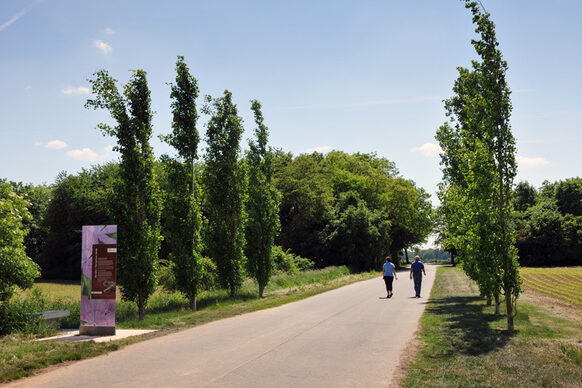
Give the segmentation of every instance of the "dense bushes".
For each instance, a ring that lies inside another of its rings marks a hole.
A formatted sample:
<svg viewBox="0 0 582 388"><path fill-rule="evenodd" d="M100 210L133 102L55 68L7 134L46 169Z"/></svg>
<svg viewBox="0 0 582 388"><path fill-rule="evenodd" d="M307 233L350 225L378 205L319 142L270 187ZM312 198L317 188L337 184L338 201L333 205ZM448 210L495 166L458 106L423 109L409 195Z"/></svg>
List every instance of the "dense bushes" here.
<svg viewBox="0 0 582 388"><path fill-rule="evenodd" d="M521 182L516 188L513 199L515 209L516 243L519 253L519 261L522 266L561 266L582 265L582 178L571 178L566 180L553 183L545 182L539 192L526 182Z"/></svg>

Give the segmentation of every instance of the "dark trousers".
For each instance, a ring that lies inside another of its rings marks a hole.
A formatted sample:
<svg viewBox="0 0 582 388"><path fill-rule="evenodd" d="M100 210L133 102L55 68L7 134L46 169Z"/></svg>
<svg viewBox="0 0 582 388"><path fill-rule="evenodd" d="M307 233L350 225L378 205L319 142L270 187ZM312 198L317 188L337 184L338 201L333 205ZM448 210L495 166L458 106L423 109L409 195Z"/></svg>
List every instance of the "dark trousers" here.
<svg viewBox="0 0 582 388"><path fill-rule="evenodd" d="M387 292L392 291L392 285L394 277L392 276L384 276L383 278L385 282L386 286L386 288Z"/></svg>
<svg viewBox="0 0 582 388"><path fill-rule="evenodd" d="M420 272L417 273L413 272L414 287L415 289L416 296L420 296L422 280L422 273Z"/></svg>

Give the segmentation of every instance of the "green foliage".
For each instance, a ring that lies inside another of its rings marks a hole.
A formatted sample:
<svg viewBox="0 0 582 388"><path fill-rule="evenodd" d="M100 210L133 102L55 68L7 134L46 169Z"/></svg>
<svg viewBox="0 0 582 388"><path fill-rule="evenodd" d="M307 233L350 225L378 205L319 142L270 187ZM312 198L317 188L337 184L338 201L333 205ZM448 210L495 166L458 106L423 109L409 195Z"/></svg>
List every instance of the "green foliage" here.
<svg viewBox="0 0 582 388"><path fill-rule="evenodd" d="M378 210L370 210L365 202L361 200L356 192L350 191L341 193L336 205L334 218L321 234L331 254L346 258L350 266L357 270L371 270L377 268L391 245L390 230L391 223L386 213Z"/></svg>
<svg viewBox="0 0 582 388"><path fill-rule="evenodd" d="M175 264L173 268L177 289L184 293L189 300L192 309L196 311L196 297L203 274L202 267L199 262L201 258L202 243L200 233L202 222L200 209L201 193L195 173L195 160L197 156L199 137L196 125L198 117L195 101L198 95L198 88L196 79L190 75L189 70L182 57L178 57L178 61L176 65L176 85L171 86L172 109L173 113L172 133L163 139L177 150L179 155L185 162L167 157L162 158L166 174L167 184L164 191L166 208L165 213L164 235L171 253L170 257Z"/></svg>
<svg viewBox="0 0 582 388"><path fill-rule="evenodd" d="M80 255L81 249L81 230L83 225L102 225L111 224L112 220L108 213L109 203L108 199L111 195L114 183L118 179L119 170L117 164L112 163L99 166L95 166L88 170L84 169L76 175L69 175L61 171L51 189L52 193L42 224L47 234L43 250L38 261L42 269L43 278L77 280L81 277Z"/></svg>
<svg viewBox="0 0 582 388"><path fill-rule="evenodd" d="M242 119L238 114L236 106L232 101L232 94L225 89L224 96L213 100L210 96L206 97L207 104L204 109L205 113L211 115L207 128L206 136L207 150L205 157L204 181L206 198L205 209L209 222L206 235L206 244L209 254L216 262L222 286L229 289L230 294L233 298L242 282L241 264L243 259L243 249L245 241L243 227L244 217L243 206L246 187L246 179L242 161L239 159L240 141L243 132Z"/></svg>
<svg viewBox="0 0 582 388"><path fill-rule="evenodd" d="M23 226L23 222L30 222L32 217L27 209L28 203L14 192L11 185L7 183L0 183L0 304L9 299L14 291L14 287L27 288L32 286L34 279L40 275L39 267L26 254L24 245L24 241L27 231Z"/></svg>
<svg viewBox="0 0 582 388"><path fill-rule="evenodd" d="M546 182L541 190L542 194L536 197L534 204L523 211L516 212L514 216L514 222L516 230L516 245L518 249L520 263L525 266L569 266L582 265L582 216L575 215L580 197L576 189L579 178L571 178L564 181L559 181L552 183Z"/></svg>
<svg viewBox="0 0 582 388"><path fill-rule="evenodd" d="M526 181L522 181L515 187L512 198L512 203L514 210L519 211L523 211L527 210L531 206L535 205L537 197L537 192L535 188Z"/></svg>
<svg viewBox="0 0 582 388"><path fill-rule="evenodd" d="M481 61L472 60L472 70L458 67L459 75L453 87L454 96L444 101L447 115L452 120L439 128L436 137L443 151L441 162L443 169L443 180L439 193L448 230L444 243L455 248L463 260L463 269L479 286L482 294L497 297L503 292L506 299L508 330L513 330L514 302L520 291L520 282L512 222L511 198L513 181L516 173L515 144L509 122L511 111L510 92L505 77L507 66L498 47L494 24L487 13L482 13L477 2L466 0L466 8L471 10L479 39L471 41Z"/></svg>
<svg viewBox="0 0 582 388"><path fill-rule="evenodd" d="M302 271L309 270L314 268L314 262L306 258L294 254L289 250L284 250L279 246L273 246L271 253L274 273L278 273L297 274Z"/></svg>
<svg viewBox="0 0 582 388"><path fill-rule="evenodd" d="M325 156L318 153L293 157L280 151L274 157L276 184L282 195L280 214L282 229L277 243L315 261L318 267L352 264L360 268L369 268L390 251L395 256L399 250L424 241L433 227L432 210L428 194L412 182L399 176L394 163L373 154L348 154L338 151L332 151ZM361 202L351 207L342 205L340 198L348 192ZM372 246L359 253L354 246L365 241ZM345 240L345 247L341 236L352 235L351 240ZM348 251L354 253L347 256Z"/></svg>
<svg viewBox="0 0 582 388"><path fill-rule="evenodd" d="M247 217L245 228L245 236L246 242L245 253L247 258L246 265L248 273L257 281L259 288L259 297L263 297L263 291L271 276L273 265L271 251L274 243L274 239L280 228L279 213L280 194L274 185L273 178L272 150L267 147L268 137L268 128L265 124L261 110L261 104L256 100L252 100L251 104L257 126L255 130L256 141L249 141L249 150L247 154L248 191L245 206Z"/></svg>
<svg viewBox="0 0 582 388"><path fill-rule="evenodd" d="M94 78L89 80L95 99L87 101L86 108L107 109L117 124L114 128L105 124L98 124L103 133L117 138L117 145L114 149L121 153L119 180L115 183L111 201L113 217L118 226L119 235L118 283L123 287L123 298L137 303L140 319L144 317L147 299L154 291L156 284L156 265L160 242L160 222L161 200L153 169L154 165L153 153L149 141L152 130L152 117L150 93L146 79L146 73L142 70L133 71L130 81L124 87L122 96L118 91L115 80L104 70L94 73Z"/></svg>

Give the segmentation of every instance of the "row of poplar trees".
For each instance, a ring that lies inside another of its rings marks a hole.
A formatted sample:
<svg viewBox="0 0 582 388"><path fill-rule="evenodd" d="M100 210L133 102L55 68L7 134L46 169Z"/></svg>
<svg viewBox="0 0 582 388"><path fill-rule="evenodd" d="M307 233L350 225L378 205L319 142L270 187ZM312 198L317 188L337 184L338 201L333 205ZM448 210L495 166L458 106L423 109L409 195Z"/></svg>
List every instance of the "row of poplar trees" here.
<svg viewBox="0 0 582 388"><path fill-rule="evenodd" d="M506 79L507 64L498 48L495 26L487 12L481 12L478 2L466 0L465 6L471 11L479 39L471 41L480 59L472 61L472 69L458 67L459 75L453 86L454 96L445 101L445 109L450 121L439 128L436 137L443 149L441 164L443 168L443 181L440 186L439 194L446 225L444 247L462 257L462 267L469 277L476 281L483 296L496 299L496 313L499 313L500 297L505 296L508 330L514 330L515 303L520 291L520 280L512 218L511 198L513 182L517 169L515 159L515 142L509 122L511 111L510 92Z"/></svg>
<svg viewBox="0 0 582 388"><path fill-rule="evenodd" d="M90 81L94 98L87 101L86 108L107 109L116 123L114 127L104 124L97 125L103 134L117 138L115 150L120 153L120 177L110 197L112 217L118 226L119 255L118 270L118 283L123 289L123 298L137 303L140 320L144 318L147 299L155 290L157 263L161 240L160 219L162 206L166 206L167 214L165 235L174 265L177 286L189 299L192 309L196 310L196 298L203 273L205 259L201 256L202 240L201 189L207 190L204 206L208 221L205 238L207 251L216 264L221 284L234 297L242 283L241 268L244 254L247 258L247 272L258 281L260 297L271 275L271 250L274 238L279 229L278 209L280 198L272 180L272 151L268 145L268 129L264 124L260 103L255 100L251 101L257 127L245 163L240 157L240 143L243 132L242 120L228 90L219 98L206 97L202 112L209 115L206 136L207 149L204 158L204 188L200 187L196 161L198 157L199 134L197 129L198 115L196 100L199 94L197 80L191 75L183 57L178 57L176 68L176 83L171 85L172 133L160 137L176 150L177 157L164 156L168 179L168 186L163 198L155 179L153 150L149 142L152 132L152 117L150 93L144 70L135 70L120 94L113 78L104 70L97 71Z"/></svg>

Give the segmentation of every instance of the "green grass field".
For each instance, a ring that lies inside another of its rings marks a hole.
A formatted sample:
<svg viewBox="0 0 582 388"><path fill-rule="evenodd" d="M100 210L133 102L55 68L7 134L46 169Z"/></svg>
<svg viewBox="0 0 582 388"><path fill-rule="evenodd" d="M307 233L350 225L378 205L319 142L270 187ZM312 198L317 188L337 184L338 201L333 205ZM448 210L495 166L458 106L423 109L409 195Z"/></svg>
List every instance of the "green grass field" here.
<svg viewBox="0 0 582 388"><path fill-rule="evenodd" d="M561 300L574 305L582 306L582 267L558 267L556 268L522 268L521 273L523 280L523 285L526 289L530 289Z"/></svg>
<svg viewBox="0 0 582 388"><path fill-rule="evenodd" d="M518 300L517 308L518 314L515 319L515 333L506 332L506 316L495 315L493 306L487 307L475 284L467 278L459 268L439 267L435 283L426 310L421 320L419 335L421 344L415 359L411 365L404 385L411 387L580 387L582 380L582 327L576 322L557 316L541 305L526 303Z"/></svg>

